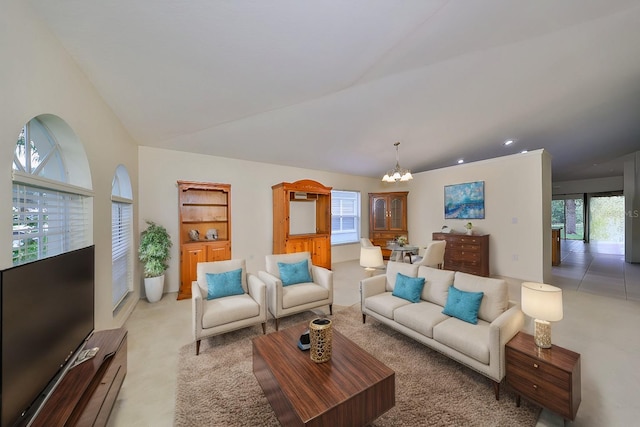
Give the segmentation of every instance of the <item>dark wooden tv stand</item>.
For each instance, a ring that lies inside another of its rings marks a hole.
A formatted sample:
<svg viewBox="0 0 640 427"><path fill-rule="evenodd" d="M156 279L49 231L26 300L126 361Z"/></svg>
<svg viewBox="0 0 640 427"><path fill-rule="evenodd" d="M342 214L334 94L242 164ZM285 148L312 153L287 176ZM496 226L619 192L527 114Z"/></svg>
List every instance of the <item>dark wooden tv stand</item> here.
<svg viewBox="0 0 640 427"><path fill-rule="evenodd" d="M127 371L127 331L121 328L94 332L84 348L100 347L95 357L80 364L68 370L34 419L31 426L105 426L110 414Z"/></svg>

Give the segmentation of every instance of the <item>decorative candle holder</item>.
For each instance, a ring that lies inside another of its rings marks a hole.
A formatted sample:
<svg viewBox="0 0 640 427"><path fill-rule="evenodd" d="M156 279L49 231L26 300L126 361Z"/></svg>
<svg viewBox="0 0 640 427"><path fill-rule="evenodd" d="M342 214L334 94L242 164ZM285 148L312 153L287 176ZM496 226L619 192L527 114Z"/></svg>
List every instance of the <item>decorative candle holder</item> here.
<svg viewBox="0 0 640 427"><path fill-rule="evenodd" d="M324 318L316 318L310 322L309 329L311 346L310 351L310 359L317 363L321 363L330 360L332 351L332 324L331 320Z"/></svg>

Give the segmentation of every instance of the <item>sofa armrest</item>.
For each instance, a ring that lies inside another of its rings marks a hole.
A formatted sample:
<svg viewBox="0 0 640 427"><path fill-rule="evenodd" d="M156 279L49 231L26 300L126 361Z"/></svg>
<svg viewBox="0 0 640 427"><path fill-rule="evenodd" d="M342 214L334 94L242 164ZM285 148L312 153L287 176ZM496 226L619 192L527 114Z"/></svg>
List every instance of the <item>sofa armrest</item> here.
<svg viewBox="0 0 640 427"><path fill-rule="evenodd" d="M490 324L490 336L491 341L498 340L500 346L504 347L508 341L512 339L522 328L524 325L524 314L518 304L510 303L511 307L503 313ZM491 336L491 335L498 334L495 336Z"/></svg>
<svg viewBox="0 0 640 427"><path fill-rule="evenodd" d="M360 283L361 303L364 305L365 299L371 296L379 294L384 293L386 288L386 275L377 275L361 280Z"/></svg>
<svg viewBox="0 0 640 427"><path fill-rule="evenodd" d="M510 302L510 308L495 319L489 326L490 364L497 367L497 375L500 380L505 376L505 358L504 356L506 343L514 337L522 328L524 324L524 315L518 303Z"/></svg>
<svg viewBox="0 0 640 427"><path fill-rule="evenodd" d="M203 303L203 298L202 293L197 281L192 281L192 309L193 329L194 337L196 340L200 337L202 330Z"/></svg>

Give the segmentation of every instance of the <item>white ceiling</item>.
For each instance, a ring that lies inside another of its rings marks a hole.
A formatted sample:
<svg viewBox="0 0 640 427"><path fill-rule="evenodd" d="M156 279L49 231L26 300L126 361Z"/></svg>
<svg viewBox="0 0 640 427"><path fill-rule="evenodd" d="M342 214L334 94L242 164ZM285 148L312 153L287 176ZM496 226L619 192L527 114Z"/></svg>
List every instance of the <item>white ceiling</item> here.
<svg viewBox="0 0 640 427"><path fill-rule="evenodd" d="M29 0L140 145L376 177L395 165L394 141L400 141L400 165L416 172L452 165L461 157L467 162L542 148L553 155L553 181L622 175L621 156L640 150L640 2L636 0L476 0L329 0L314 2L295 0L108 0ZM510 137L517 141L507 149L500 144Z"/></svg>

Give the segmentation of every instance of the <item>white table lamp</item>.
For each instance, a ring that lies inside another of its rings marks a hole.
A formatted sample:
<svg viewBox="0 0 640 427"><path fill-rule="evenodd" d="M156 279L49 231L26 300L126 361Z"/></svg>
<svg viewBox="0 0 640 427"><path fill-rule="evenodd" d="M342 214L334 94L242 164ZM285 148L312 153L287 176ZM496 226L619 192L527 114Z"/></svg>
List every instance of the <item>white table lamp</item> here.
<svg viewBox="0 0 640 427"><path fill-rule="evenodd" d="M370 277L373 273L377 268L384 268L384 262L380 246L373 246L371 247L361 247L360 258L360 266L365 268L365 269L369 274Z"/></svg>
<svg viewBox="0 0 640 427"><path fill-rule="evenodd" d="M549 285L540 283L524 282L521 289L521 303L523 312L535 319L534 340L537 346L543 348L551 348L551 321L560 321L563 317L562 294L562 289Z"/></svg>

